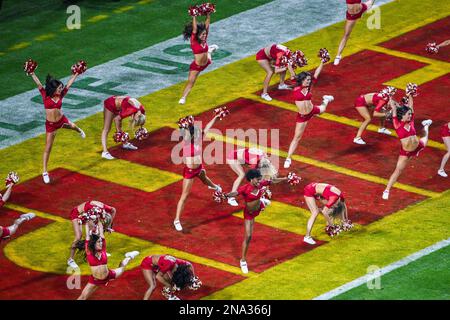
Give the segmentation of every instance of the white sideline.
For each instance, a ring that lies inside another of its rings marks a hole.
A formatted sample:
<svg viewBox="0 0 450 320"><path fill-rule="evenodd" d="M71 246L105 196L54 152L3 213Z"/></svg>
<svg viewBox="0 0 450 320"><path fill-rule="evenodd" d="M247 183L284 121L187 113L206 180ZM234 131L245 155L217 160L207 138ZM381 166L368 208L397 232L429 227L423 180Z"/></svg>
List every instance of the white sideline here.
<svg viewBox="0 0 450 320"><path fill-rule="evenodd" d="M396 269L404 266L429 254L447 246L450 245L450 237L448 239L438 242L426 248L408 256L400 260L380 269L377 273L377 276L381 276L390 272ZM341 286L335 289L321 295L312 300L328 300L372 280L374 276L369 274L356 279Z"/></svg>

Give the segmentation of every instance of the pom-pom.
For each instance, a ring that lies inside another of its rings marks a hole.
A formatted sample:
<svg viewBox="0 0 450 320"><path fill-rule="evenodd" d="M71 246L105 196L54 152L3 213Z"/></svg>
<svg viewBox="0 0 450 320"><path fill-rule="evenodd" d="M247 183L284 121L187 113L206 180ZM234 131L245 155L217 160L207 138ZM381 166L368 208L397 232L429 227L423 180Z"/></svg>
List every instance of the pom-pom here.
<svg viewBox="0 0 450 320"><path fill-rule="evenodd" d="M325 229L325 232L331 237L333 237L339 234L342 230L340 226L338 225L327 225Z"/></svg>
<svg viewBox="0 0 450 320"><path fill-rule="evenodd" d="M383 99L387 100L394 96L397 90L396 88L392 86L388 86L380 91L380 95Z"/></svg>
<svg viewBox="0 0 450 320"><path fill-rule="evenodd" d="M186 129L193 125L194 125L195 120L193 116L191 115L184 118L180 118L178 122L177 123L180 129Z"/></svg>
<svg viewBox="0 0 450 320"><path fill-rule="evenodd" d="M321 60L323 63L327 63L331 59L328 51L326 48L321 48L319 51L318 56Z"/></svg>
<svg viewBox="0 0 450 320"><path fill-rule="evenodd" d="M81 60L75 64L71 67L72 74L77 74L79 75L83 73L87 70L87 65L85 61L83 60Z"/></svg>
<svg viewBox="0 0 450 320"><path fill-rule="evenodd" d="M428 43L425 49L427 53L432 54L437 54L439 50L439 48L435 42L431 43Z"/></svg>
<svg viewBox="0 0 450 320"><path fill-rule="evenodd" d="M179 298L174 295L174 290L172 288L168 287L164 287L161 292L162 292L162 295L169 300L180 300Z"/></svg>
<svg viewBox="0 0 450 320"><path fill-rule="evenodd" d="M36 69L38 65L37 62L31 59L28 59L24 64L24 71L25 71L27 75L31 75Z"/></svg>
<svg viewBox="0 0 450 320"><path fill-rule="evenodd" d="M288 180L287 180L290 185L294 186L300 183L301 179L300 177L293 172L289 172L287 176Z"/></svg>
<svg viewBox="0 0 450 320"><path fill-rule="evenodd" d="M188 288L191 290L198 290L202 285L202 283L200 279L196 276L192 278L192 281Z"/></svg>
<svg viewBox="0 0 450 320"><path fill-rule="evenodd" d="M271 190L267 187L263 187L262 189L261 187L262 192L262 196L260 197L263 197L267 199L271 199L272 198L272 194Z"/></svg>
<svg viewBox="0 0 450 320"><path fill-rule="evenodd" d="M343 231L347 231L351 230L354 226L351 220L348 220L343 222L341 228Z"/></svg>
<svg viewBox="0 0 450 320"><path fill-rule="evenodd" d="M215 192L214 190L213 196L213 200L218 203L222 203L227 198L225 194L221 191L217 190Z"/></svg>
<svg viewBox="0 0 450 320"><path fill-rule="evenodd" d="M284 68L288 66L288 64L292 64L292 54L290 50L288 50L282 52L280 57L279 60L278 65L280 68Z"/></svg>
<svg viewBox="0 0 450 320"><path fill-rule="evenodd" d="M204 3L200 5L199 4L198 8L200 12L201 15L207 15L216 12L215 5L211 3Z"/></svg>
<svg viewBox="0 0 450 320"><path fill-rule="evenodd" d="M15 172L9 172L7 176L5 181L5 185L8 186L11 184L15 184L19 182L19 177L17 173Z"/></svg>
<svg viewBox="0 0 450 320"><path fill-rule="evenodd" d="M411 96L416 97L418 94L417 89L418 91L418 87L417 84L412 83L408 83L406 87L406 92L407 96Z"/></svg>
<svg viewBox="0 0 450 320"><path fill-rule="evenodd" d="M214 114L219 116L219 120L221 120L229 114L230 114L230 111L226 108L228 107L225 106L221 107L214 109Z"/></svg>
<svg viewBox="0 0 450 320"><path fill-rule="evenodd" d="M149 136L148 130L146 128L142 127L135 132L135 138L140 141L147 139Z"/></svg>
<svg viewBox="0 0 450 320"><path fill-rule="evenodd" d="M199 12L199 7L197 6L192 6L188 8L188 14L193 17L196 17L201 15L200 10Z"/></svg>
<svg viewBox="0 0 450 320"><path fill-rule="evenodd" d="M306 66L308 62L307 59L304 54L301 50L297 50L291 54L290 62L292 67L294 68L298 67L302 67Z"/></svg>
<svg viewBox="0 0 450 320"><path fill-rule="evenodd" d="M120 132L116 132L113 136L114 141L117 143L127 143L129 140L129 134L127 132L119 131Z"/></svg>

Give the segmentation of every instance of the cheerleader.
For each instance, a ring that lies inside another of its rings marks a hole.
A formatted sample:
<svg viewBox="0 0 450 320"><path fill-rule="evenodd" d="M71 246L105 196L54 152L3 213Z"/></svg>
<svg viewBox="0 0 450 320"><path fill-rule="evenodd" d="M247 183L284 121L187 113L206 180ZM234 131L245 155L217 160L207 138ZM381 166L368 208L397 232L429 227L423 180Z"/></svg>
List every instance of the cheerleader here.
<svg viewBox="0 0 450 320"><path fill-rule="evenodd" d="M182 128L181 132L183 139L183 158L185 165L183 172L183 182L182 193L178 202L177 207L176 216L173 222L174 226L177 231L183 231L180 220L181 214L183 212L186 201L194 182L194 178L198 177L202 182L210 188L216 190L221 190L220 186L214 184L206 174L206 171L202 163L202 154L201 145L203 137L205 136L214 124L216 120L220 115L216 114L211 121L207 124L203 130L197 126L194 125L193 120L193 116L190 124L186 128Z"/></svg>
<svg viewBox="0 0 450 320"><path fill-rule="evenodd" d="M47 170L48 163L53 144L56 136L57 130L61 128L77 131L84 140L86 136L83 130L73 123L65 116L61 110L63 99L80 73L74 73L65 87L62 82L48 75L46 79L45 89L42 85L39 79L34 72L29 73L36 84L42 97L46 113L46 144L43 156L43 173L42 175L44 183L50 183L50 177Z"/></svg>
<svg viewBox="0 0 450 320"><path fill-rule="evenodd" d="M266 154L262 150L255 148L245 148L236 150L227 155L227 162L230 167L238 176L235 180L232 187L232 192L236 191L245 177L245 173L243 168L243 164L253 169L259 169L264 179L270 179L276 176L278 172L271 162ZM233 197L229 197L227 200L231 206L238 206L237 200Z"/></svg>
<svg viewBox="0 0 450 320"><path fill-rule="evenodd" d="M324 94L322 104L318 106L314 106L312 102L312 90L311 92L312 85L316 83L326 61L327 60L322 60L319 66L312 77L309 72L302 72L296 76L297 86L293 89L293 94L298 111L294 136L290 144L290 145L287 157L284 163L284 168L289 168L292 162L291 157L297 148L299 143L306 128L308 121L314 116L325 112L328 104L334 100L334 96Z"/></svg>
<svg viewBox="0 0 450 320"><path fill-rule="evenodd" d="M247 172L245 176L248 182L248 183L238 188L238 190L224 195L225 198L234 197L241 195L243 196L245 202L244 211L244 218L245 236L242 245L242 255L240 261L241 270L244 274L248 273L248 267L246 259L248 249L253 233L254 219L263 211L266 206L270 204L269 200L262 197L266 194L267 187L274 183L275 184L283 181L287 181L288 177L282 178L274 178L271 180L263 180L260 170L256 169L252 169Z"/></svg>
<svg viewBox="0 0 450 320"><path fill-rule="evenodd" d="M12 235L14 235L19 227L23 222L28 221L36 217L34 213L27 213L26 214L22 214L19 218L14 221L13 225L6 227L0 226L0 241L9 239ZM1 203L0 208L2 205Z"/></svg>
<svg viewBox="0 0 450 320"><path fill-rule="evenodd" d="M149 299L157 285L156 279L164 286L163 293L169 300L180 300L174 295L174 291L183 289L187 287L193 290L199 289L201 283L195 274L193 266L190 262L167 255L153 255L145 257L142 261L141 266L143 275L149 287L147 291L145 292L143 300L149 300Z"/></svg>
<svg viewBox="0 0 450 320"><path fill-rule="evenodd" d="M445 171L445 166L450 157L450 122L446 122L442 127L441 132L441 136L447 150L446 154L442 158L440 167L438 171L438 174L443 177L448 177L447 173Z"/></svg>
<svg viewBox="0 0 450 320"><path fill-rule="evenodd" d="M194 59L190 66L188 78L183 94L179 101L179 104L185 104L188 95L192 89L200 73L208 67L212 62L211 54L218 49L218 45L212 45L208 47L207 38L209 34L210 18L210 13L207 13L205 23L198 23L196 15L192 17L193 21L185 26L183 34L185 40L190 39L191 48L194 55Z"/></svg>
<svg viewBox="0 0 450 320"><path fill-rule="evenodd" d="M336 187L330 184L322 183L309 183L304 189L304 195L305 201L311 213L311 215L307 223L307 231L303 241L312 245L316 244L315 240L311 237L311 232L316 219L320 211L317 205L316 200L320 201L324 206L324 207L321 211L325 218L327 223L326 232L332 237L337 230L337 226L334 225L333 220L335 217L340 216L340 218L343 223L343 228L346 230L352 227L351 221L348 220L347 209L345 202L344 193Z"/></svg>
<svg viewBox="0 0 450 320"><path fill-rule="evenodd" d="M428 142L428 137L429 127L432 123L432 120L426 120L422 121L422 124L424 132L424 136L419 139L416 135L416 130L414 124L413 94L408 94L408 105L402 105L400 106L391 99L390 103L389 103L393 113L393 124L399 139L400 139L400 155L399 155L396 167L389 180L387 186L382 195L382 199L388 200L390 190L410 160L414 156L418 156L420 152L424 149Z"/></svg>
<svg viewBox="0 0 450 320"><path fill-rule="evenodd" d="M376 0L371 0L366 2L362 2L362 0L346 0L347 7L345 28L344 31L344 35L340 42L337 54L334 61L334 65L338 65L342 57L342 53L344 49L354 27L358 19L360 19L363 13L371 9L375 1Z"/></svg>
<svg viewBox="0 0 450 320"><path fill-rule="evenodd" d="M123 275L125 268L129 263L133 259L140 253L137 251L127 252L124 258L117 269L109 269L107 264L106 241L103 232L103 226L101 223L97 224L98 233L91 233L92 224L88 223L86 225L86 236L85 247L86 259L91 269L92 274L89 278L88 282L77 300L85 300L89 299L99 286L107 286L110 280L114 280Z"/></svg>
<svg viewBox="0 0 450 320"><path fill-rule="evenodd" d="M358 112L364 120L361 124L359 128L356 136L353 140L354 144L364 145L367 143L362 139L362 135L372 119L369 111L369 107L372 108L374 106L373 117L380 118L380 127L377 132L388 135L391 135L391 131L385 128L385 120L387 115L387 111L383 111L388 102L391 97L395 94L396 90L394 87L389 87L378 93L369 93L361 95L355 100L355 104L354 106Z"/></svg>
<svg viewBox="0 0 450 320"><path fill-rule="evenodd" d="M82 237L82 225L86 224L87 217L91 215L95 215L102 211L103 211L109 215L110 219L107 224L106 229L110 234L113 230L112 227L113 223L116 213L116 209L99 201L93 200L84 202L73 208L71 212L69 217L72 222L75 238L72 243L70 250L70 256L66 264L75 269L79 268L74 259L75 254L77 248L81 248L79 243Z"/></svg>
<svg viewBox="0 0 450 320"><path fill-rule="evenodd" d="M101 139L103 151L102 152L102 157L109 160L116 159L108 152L107 145L107 138L110 131L113 120L118 134L122 132L122 120L125 118L130 117L130 129L133 131L136 126L144 126L146 118L144 106L136 99L128 96L111 96L104 101L104 124ZM129 150L137 150L138 148L129 142L127 141L122 144L122 148Z"/></svg>
<svg viewBox="0 0 450 320"><path fill-rule="evenodd" d="M268 93L268 90L272 76L275 74L280 74L280 83L278 86L278 90L287 90L291 88L285 84L286 71L289 70L291 78L295 77L295 72L291 64L289 62L286 67L281 66L281 58L290 51L287 47L279 44L274 44L260 50L256 55L256 59L259 64L266 72L266 76L264 80L263 92L260 97L267 101L271 101L272 99Z"/></svg>

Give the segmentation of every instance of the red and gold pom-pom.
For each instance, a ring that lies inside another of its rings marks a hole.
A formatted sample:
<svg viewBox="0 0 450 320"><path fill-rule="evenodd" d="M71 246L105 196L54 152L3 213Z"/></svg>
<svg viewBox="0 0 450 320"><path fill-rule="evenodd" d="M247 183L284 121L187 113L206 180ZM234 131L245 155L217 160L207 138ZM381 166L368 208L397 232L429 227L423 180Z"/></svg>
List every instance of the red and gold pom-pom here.
<svg viewBox="0 0 450 320"><path fill-rule="evenodd" d="M331 237L333 237L339 234L342 230L340 226L338 225L328 225L327 227L326 225L325 232Z"/></svg>
<svg viewBox="0 0 450 320"><path fill-rule="evenodd" d="M15 172L9 172L5 180L5 185L8 186L11 184L15 184L19 182L19 177L17 173Z"/></svg>
<svg viewBox="0 0 450 320"><path fill-rule="evenodd" d="M181 117L177 123L180 129L185 129L189 128L189 127L194 125L195 120L193 116L192 115L182 118Z"/></svg>
<svg viewBox="0 0 450 320"><path fill-rule="evenodd" d="M37 62L31 59L28 59L24 64L24 71L25 71L27 75L31 75L36 69L38 65Z"/></svg>
<svg viewBox="0 0 450 320"><path fill-rule="evenodd" d="M117 143L125 143L129 141L129 137L130 138L128 133L121 131L120 132L116 132L113 136L114 141Z"/></svg>
<svg viewBox="0 0 450 320"><path fill-rule="evenodd" d="M322 48L319 50L318 57L323 61L321 62L326 63L331 60L328 50L326 48Z"/></svg>
<svg viewBox="0 0 450 320"><path fill-rule="evenodd" d="M290 50L289 50L282 52L280 57L279 59L278 66L281 68L285 68L289 65L287 64L292 64L292 54Z"/></svg>
<svg viewBox="0 0 450 320"><path fill-rule="evenodd" d="M290 185L294 186L300 183L301 179L300 177L293 172L289 172L287 176L288 180L287 180Z"/></svg>
<svg viewBox="0 0 450 320"><path fill-rule="evenodd" d="M266 199L270 199L272 198L272 194L271 190L267 187L263 187L262 189L261 187L262 193L262 197L265 197Z"/></svg>
<svg viewBox="0 0 450 320"><path fill-rule="evenodd" d="M354 226L351 220L348 220L343 222L341 228L343 231L347 231L351 230Z"/></svg>
<svg viewBox="0 0 450 320"><path fill-rule="evenodd" d="M408 83L406 87L406 92L407 96L411 96L416 97L418 94L418 88L417 84L412 83Z"/></svg>
<svg viewBox="0 0 450 320"><path fill-rule="evenodd" d="M146 128L142 127L135 132L135 138L140 141L147 139L149 136L148 130Z"/></svg>
<svg viewBox="0 0 450 320"><path fill-rule="evenodd" d="M209 14L214 13L216 12L215 5L211 3L204 3L202 4L197 6L198 10L201 13L199 14L204 16Z"/></svg>
<svg viewBox="0 0 450 320"><path fill-rule="evenodd" d="M222 203L226 198L225 194L221 191L217 190L215 192L214 190L213 196L213 200L218 203Z"/></svg>
<svg viewBox="0 0 450 320"><path fill-rule="evenodd" d="M306 66L308 62L307 59L304 54L301 50L297 50L291 54L290 62L293 68Z"/></svg>
<svg viewBox="0 0 450 320"><path fill-rule="evenodd" d="M228 107L225 106L221 107L214 109L214 114L219 117L219 120L221 120L229 114L230 114L230 111L226 108Z"/></svg>
<svg viewBox="0 0 450 320"><path fill-rule="evenodd" d="M200 279L196 276L192 278L191 283L188 288L191 290L195 290L194 291L199 289L202 285L202 283Z"/></svg>
<svg viewBox="0 0 450 320"><path fill-rule="evenodd" d="M387 86L387 87L381 90L379 94L380 94L383 99L387 100L394 96L397 90L395 87L391 86Z"/></svg>
<svg viewBox="0 0 450 320"><path fill-rule="evenodd" d="M439 48L435 42L431 43L428 43L425 49L427 53L432 54L437 54L439 50Z"/></svg>
<svg viewBox="0 0 450 320"><path fill-rule="evenodd" d="M402 105L408 106L409 102L409 98L406 96L405 96L401 98L400 103Z"/></svg>
<svg viewBox="0 0 450 320"><path fill-rule="evenodd" d="M190 6L188 9L188 14L193 17L196 17L201 15L201 13L198 6L197 5L195 6Z"/></svg>
<svg viewBox="0 0 450 320"><path fill-rule="evenodd" d="M85 61L83 60L81 60L75 64L71 67L72 74L77 74L79 75L83 73L87 70L87 65Z"/></svg>

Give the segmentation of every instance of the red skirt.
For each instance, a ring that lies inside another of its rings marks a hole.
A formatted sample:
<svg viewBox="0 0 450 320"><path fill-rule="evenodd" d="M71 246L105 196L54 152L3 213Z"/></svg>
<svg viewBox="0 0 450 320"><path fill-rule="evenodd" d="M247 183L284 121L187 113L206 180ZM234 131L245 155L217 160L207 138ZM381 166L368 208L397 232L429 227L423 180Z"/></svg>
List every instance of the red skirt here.
<svg viewBox="0 0 450 320"><path fill-rule="evenodd" d="M265 207L264 203L260 200L260 206L258 210L256 211L251 212L246 208L248 207L244 207L244 219L247 220L252 220L256 218L261 212L262 211L263 211Z"/></svg>
<svg viewBox="0 0 450 320"><path fill-rule="evenodd" d="M107 286L110 280L112 280L116 279L116 275L115 271L111 270L110 269L106 278L101 280L99 279L94 278L92 275L90 276L88 282L91 284L98 286Z"/></svg>
<svg viewBox="0 0 450 320"><path fill-rule="evenodd" d="M359 13L355 14L350 14L347 10L346 15L346 19L349 20L355 20L359 19L368 8L366 4L365 3L361 3L362 7L361 11Z"/></svg>
<svg viewBox="0 0 450 320"><path fill-rule="evenodd" d="M184 167L183 172L183 177L186 179L192 179L198 176L201 172L205 170L203 164L201 164L198 168L194 169L189 168L186 166Z"/></svg>
<svg viewBox="0 0 450 320"><path fill-rule="evenodd" d="M307 122L308 121L315 115L320 114L320 108L316 106L314 106L310 113L306 114L302 114L298 113L297 114L296 122L299 123Z"/></svg>
<svg viewBox="0 0 450 320"><path fill-rule="evenodd" d="M51 122L47 120L46 121L45 125L46 127L46 132L49 133L53 132L61 128L64 124L68 124L69 122L68 118L67 117L63 115L60 120L59 120L55 122Z"/></svg>
<svg viewBox="0 0 450 320"><path fill-rule="evenodd" d="M400 155L410 157L416 156L416 158L419 154L425 147L424 143L421 141L419 141L419 144L417 148L413 151L407 151L403 149L402 145L400 145Z"/></svg>
<svg viewBox="0 0 450 320"><path fill-rule="evenodd" d="M191 63L189 71L196 71L200 72L204 70L212 63L211 59L208 59L208 63L203 66L199 66L195 61L195 60Z"/></svg>
<svg viewBox="0 0 450 320"><path fill-rule="evenodd" d="M450 135L450 130L448 126L448 123L446 123L446 125L445 123L443 127L442 125L441 132L440 130L441 136L442 138L447 137L449 137Z"/></svg>
<svg viewBox="0 0 450 320"><path fill-rule="evenodd" d="M264 48L260 50L259 50L256 55L256 60L270 60L267 56L264 50Z"/></svg>

